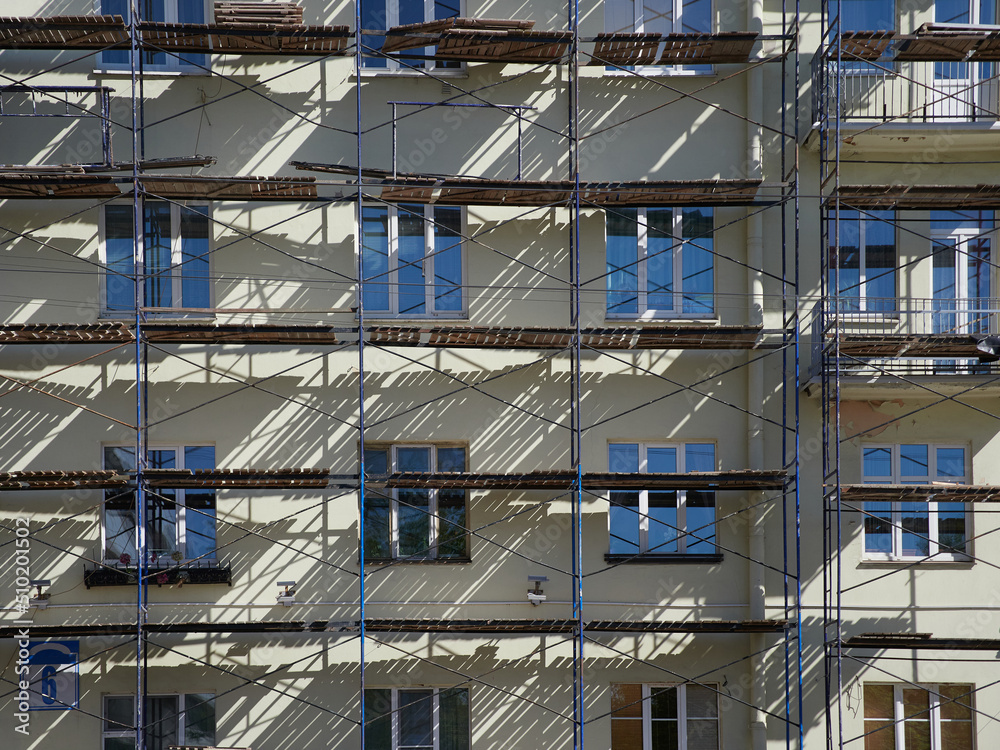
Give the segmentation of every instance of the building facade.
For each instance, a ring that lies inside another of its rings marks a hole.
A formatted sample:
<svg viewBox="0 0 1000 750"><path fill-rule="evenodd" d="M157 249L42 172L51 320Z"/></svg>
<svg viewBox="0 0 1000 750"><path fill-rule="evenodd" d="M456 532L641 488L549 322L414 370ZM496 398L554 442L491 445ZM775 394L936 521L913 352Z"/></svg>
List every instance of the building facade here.
<svg viewBox="0 0 1000 750"><path fill-rule="evenodd" d="M0 729L10 747L452 750L544 746L621 750L986 749L1000 738L994 717L997 566L992 554L997 368L994 229L999 30L994 3L675 0L501 3L31 0L0 21L0 201L0 425L0 544L11 561L0 621Z"/></svg>

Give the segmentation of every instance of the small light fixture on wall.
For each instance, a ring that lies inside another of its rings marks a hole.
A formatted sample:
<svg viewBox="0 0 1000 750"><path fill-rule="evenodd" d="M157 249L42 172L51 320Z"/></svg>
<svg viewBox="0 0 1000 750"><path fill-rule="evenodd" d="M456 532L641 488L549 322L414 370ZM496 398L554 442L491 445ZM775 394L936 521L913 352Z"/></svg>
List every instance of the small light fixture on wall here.
<svg viewBox="0 0 1000 750"><path fill-rule="evenodd" d="M42 588L51 586L51 581L47 579L37 579L29 581L29 585L37 587L36 595L29 600L29 605L38 609L43 610L47 608L51 594L48 592L43 592Z"/></svg>
<svg viewBox="0 0 1000 750"><path fill-rule="evenodd" d="M284 587L282 591L276 597L278 603L286 607L290 607L295 601L295 591L296 581L280 581L276 583L280 587Z"/></svg>
<svg viewBox="0 0 1000 750"><path fill-rule="evenodd" d="M547 600L546 596L541 588L541 583L549 581L546 576L528 576L528 582L534 584L533 589L529 589L526 596L533 606L537 606Z"/></svg>

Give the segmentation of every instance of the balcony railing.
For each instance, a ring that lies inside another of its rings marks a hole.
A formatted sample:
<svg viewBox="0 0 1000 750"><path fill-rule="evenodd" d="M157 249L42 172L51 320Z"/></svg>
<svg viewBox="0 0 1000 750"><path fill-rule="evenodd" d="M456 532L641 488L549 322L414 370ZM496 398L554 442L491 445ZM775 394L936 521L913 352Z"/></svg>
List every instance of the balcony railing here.
<svg viewBox="0 0 1000 750"><path fill-rule="evenodd" d="M907 123L911 124L993 122L997 120L1000 109L1000 71L996 63L938 62L901 62L888 59L866 62L844 59L840 63L818 54L813 60L814 122L840 117L841 122L878 123ZM840 91L838 108L837 95L838 82Z"/></svg>
<svg viewBox="0 0 1000 750"><path fill-rule="evenodd" d="M837 335L847 337L856 343L861 336L875 345L881 341L892 347L900 337L912 337L912 343L900 342L900 355L893 357L874 357L861 354L842 354L839 362L842 375L904 374L909 375L960 375L996 373L1000 371L997 363L980 361L976 351L976 340L1000 333L1000 299L987 297L960 299L925 298L884 298L863 300L841 297L816 304L810 316L813 351L813 368L816 373L821 365L822 347ZM906 356L907 352L932 352L940 344L944 356L918 357ZM969 356L956 358L955 350L968 351Z"/></svg>

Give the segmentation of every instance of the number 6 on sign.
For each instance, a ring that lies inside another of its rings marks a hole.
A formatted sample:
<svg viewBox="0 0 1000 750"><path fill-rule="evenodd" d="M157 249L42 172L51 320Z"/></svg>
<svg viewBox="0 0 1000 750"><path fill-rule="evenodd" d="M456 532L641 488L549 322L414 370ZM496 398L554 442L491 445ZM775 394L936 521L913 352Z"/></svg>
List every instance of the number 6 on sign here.
<svg viewBox="0 0 1000 750"><path fill-rule="evenodd" d="M79 641L47 641L30 643L29 673L30 691L29 711L49 710L68 710L79 707Z"/></svg>

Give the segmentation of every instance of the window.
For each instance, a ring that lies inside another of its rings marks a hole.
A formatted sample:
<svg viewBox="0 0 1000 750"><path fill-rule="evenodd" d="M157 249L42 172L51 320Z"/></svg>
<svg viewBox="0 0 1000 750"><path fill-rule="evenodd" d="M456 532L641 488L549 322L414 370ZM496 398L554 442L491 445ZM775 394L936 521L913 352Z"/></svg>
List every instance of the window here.
<svg viewBox="0 0 1000 750"><path fill-rule="evenodd" d="M933 333L988 333L995 314L990 292L991 262L991 242L994 229L993 213L981 211L931 211L932 275Z"/></svg>
<svg viewBox="0 0 1000 750"><path fill-rule="evenodd" d="M470 715L469 692L468 688L419 688L407 689L373 688L364 690L366 724L364 728L363 744L366 750L470 750Z"/></svg>
<svg viewBox="0 0 1000 750"><path fill-rule="evenodd" d="M366 560L379 560L403 558L432 559L464 559L468 557L466 530L466 494L464 490L448 489L406 489L388 490L366 485L365 494L365 530L364 547ZM452 445L400 445L366 446L364 457L367 477L399 472L464 472L467 466L466 447Z"/></svg>
<svg viewBox="0 0 1000 750"><path fill-rule="evenodd" d="M456 17L461 14L461 0L362 0L362 28L366 30L383 30L402 25L419 23ZM361 43L372 56L364 57L362 63L365 68L389 70L416 68L460 68L460 63L453 61L439 61L412 59L433 54L433 47L406 50L402 54L403 62L376 55L370 51L382 49L383 37L379 35L364 35Z"/></svg>
<svg viewBox="0 0 1000 750"><path fill-rule="evenodd" d="M207 693L148 695L144 706L145 746L148 750L167 750L172 746L184 745L195 746L215 746L216 728L215 696ZM106 695L103 699L103 717L102 750L134 750L136 744L134 695Z"/></svg>
<svg viewBox="0 0 1000 750"><path fill-rule="evenodd" d="M867 559L910 560L930 557L936 561L967 560L967 520L964 504L956 502L866 502L864 510L864 554ZM863 471L865 484L904 484L963 483L967 482L966 449L960 446L917 444L863 446Z"/></svg>
<svg viewBox="0 0 1000 750"><path fill-rule="evenodd" d="M965 684L931 685L876 684L866 683L864 687L864 712L865 750L910 750L915 747L939 750L974 750L973 735L974 686Z"/></svg>
<svg viewBox="0 0 1000 750"><path fill-rule="evenodd" d="M144 303L145 307L164 308L174 307L207 308L211 306L209 267L209 223L207 206L181 206L152 201L145 204L144 235ZM102 262L106 267L104 275L103 302L105 315L114 315L135 312L135 299L133 229L133 206L111 204L103 208L103 227Z"/></svg>
<svg viewBox="0 0 1000 750"><path fill-rule="evenodd" d="M841 28L843 32L858 31L895 30L895 0L841 0ZM836 12L835 4L830 4L830 11L831 15Z"/></svg>
<svg viewBox="0 0 1000 750"><path fill-rule="evenodd" d="M461 317L465 312L462 230L462 208L416 204L400 204L396 206L365 206L362 210L363 234L363 253L365 284L363 301L366 312L401 317Z"/></svg>
<svg viewBox="0 0 1000 750"><path fill-rule="evenodd" d="M677 750L718 750L720 746L719 715L717 691L714 687L690 683L681 685L611 684L611 750L660 750L666 748Z"/></svg>
<svg viewBox="0 0 1000 750"><path fill-rule="evenodd" d="M609 317L652 318L687 316L705 316L714 314L714 280L713 215L712 208L609 208L606 220L607 284L607 312Z"/></svg>
<svg viewBox="0 0 1000 750"><path fill-rule="evenodd" d="M610 493L609 522L611 555L666 554L716 554L715 492L699 490L674 490L670 491L642 490L638 491L614 491ZM716 471L715 446L709 443L668 444L612 443L609 447L609 471L619 473L666 473L704 471Z"/></svg>
<svg viewBox="0 0 1000 750"><path fill-rule="evenodd" d="M712 33L712 0L605 0L605 30L609 33L655 33L663 35L671 33Z"/></svg>
<svg viewBox="0 0 1000 750"><path fill-rule="evenodd" d="M892 211L862 211L842 208L839 213L839 253L837 248L836 217L829 218L830 271L829 289L839 295L839 308L841 312L891 313L899 308L896 301L896 272L895 217ZM839 289L835 272L839 265Z"/></svg>
<svg viewBox="0 0 1000 750"><path fill-rule="evenodd" d="M145 506L146 544L151 564L180 552L182 559L214 558L216 546L216 503L214 491L197 489L180 490L158 489L145 492ZM119 561L126 555L130 561L137 562L135 491L108 490L105 497L103 526L105 559L112 562ZM148 469L215 469L215 450L213 446L185 446L181 447L155 447L148 450ZM123 472L133 472L136 467L134 447L105 446L103 450L103 468Z"/></svg>
<svg viewBox="0 0 1000 750"><path fill-rule="evenodd" d="M712 33L712 0L604 0L605 32L627 34L640 33L664 35L674 33ZM628 70L639 70L645 74L665 73L711 73L712 65L701 64L697 65L655 65L631 66L609 66L605 69L613 72L623 67Z"/></svg>
<svg viewBox="0 0 1000 750"><path fill-rule="evenodd" d="M207 16L205 0L138 0L140 7L140 17L143 22L156 22L190 24L205 24ZM183 72L208 72L201 69L208 67L208 56L204 54L174 54L153 50L146 50L143 54L143 66L145 70ZM129 69L131 53L128 49L102 51L100 58L102 67L109 70ZM119 15L128 20L130 16L130 7L133 0L100 0L100 13L107 15Z"/></svg>

